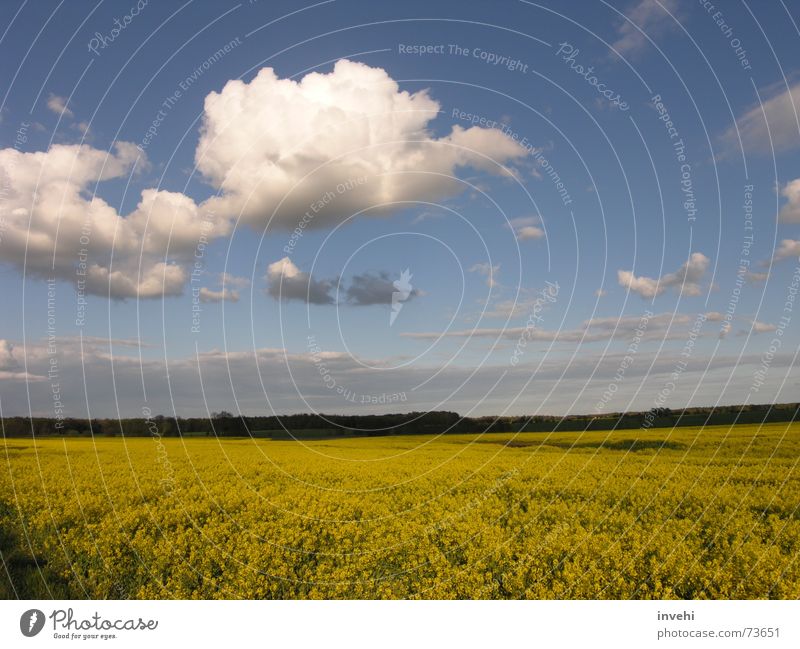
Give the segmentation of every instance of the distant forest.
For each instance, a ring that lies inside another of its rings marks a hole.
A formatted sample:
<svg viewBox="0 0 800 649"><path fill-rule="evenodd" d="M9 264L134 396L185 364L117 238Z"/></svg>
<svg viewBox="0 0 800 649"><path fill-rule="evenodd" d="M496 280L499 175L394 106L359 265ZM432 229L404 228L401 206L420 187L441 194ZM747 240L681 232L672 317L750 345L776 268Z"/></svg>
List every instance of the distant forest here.
<svg viewBox="0 0 800 649"><path fill-rule="evenodd" d="M606 414L601 416L583 415L558 416L462 417L455 412L441 411L375 415L344 415L300 414L273 416L236 416L225 411L213 413L211 418L190 418L159 416L122 419L64 419L13 417L0 420L5 437L84 436L122 436L131 437L152 436L175 437L185 436L252 437L279 439L316 439L329 437L502 432L541 432L652 428L711 425L752 424L795 421L800 403L737 406L703 407L680 409L656 408L649 411Z"/></svg>

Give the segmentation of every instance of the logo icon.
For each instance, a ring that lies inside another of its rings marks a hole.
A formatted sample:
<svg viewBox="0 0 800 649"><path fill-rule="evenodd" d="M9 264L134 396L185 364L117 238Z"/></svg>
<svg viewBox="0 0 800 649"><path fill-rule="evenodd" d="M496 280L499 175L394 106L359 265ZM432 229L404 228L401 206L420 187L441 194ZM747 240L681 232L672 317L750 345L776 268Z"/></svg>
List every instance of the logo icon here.
<svg viewBox="0 0 800 649"><path fill-rule="evenodd" d="M22 614L20 621L20 629L23 635L27 637L34 637L43 629L45 622L45 615L41 610L35 609L30 609Z"/></svg>
<svg viewBox="0 0 800 649"><path fill-rule="evenodd" d="M413 287L410 282L413 276L408 268L401 273L400 278L392 283L395 290L392 294L390 320L390 326L392 326L403 307L403 303L412 295Z"/></svg>

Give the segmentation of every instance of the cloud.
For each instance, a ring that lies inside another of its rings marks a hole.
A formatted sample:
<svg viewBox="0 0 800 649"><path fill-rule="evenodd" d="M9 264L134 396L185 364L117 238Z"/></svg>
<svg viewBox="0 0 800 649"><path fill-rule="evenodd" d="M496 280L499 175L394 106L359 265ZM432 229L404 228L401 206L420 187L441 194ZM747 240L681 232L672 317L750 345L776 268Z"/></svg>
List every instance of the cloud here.
<svg viewBox="0 0 800 649"><path fill-rule="evenodd" d="M335 303L331 293L336 284L336 280L316 280L308 273L302 271L287 257L268 265L266 277L267 284L267 293L277 299L302 301L311 304L325 305Z"/></svg>
<svg viewBox="0 0 800 649"><path fill-rule="evenodd" d="M758 283L766 281L769 277L769 273L763 272L753 272L747 271L744 275L746 281L752 284Z"/></svg>
<svg viewBox="0 0 800 649"><path fill-rule="evenodd" d="M468 271L478 273L486 278L486 285L491 288L497 286L497 282L496 277L499 273L500 268L500 264L492 265L487 262L483 263L478 263L473 265Z"/></svg>
<svg viewBox="0 0 800 649"><path fill-rule="evenodd" d="M202 287L199 292L199 298L201 302L210 303L226 301L233 302L238 302L240 298L239 292L233 289L223 288L219 290L213 290L206 287Z"/></svg>
<svg viewBox="0 0 800 649"><path fill-rule="evenodd" d="M223 193L209 200L209 207L218 213L241 216L243 221L262 228L271 220L273 227L294 230L299 216L309 213L308 228L327 227L340 223L362 209L373 215L384 214L396 208L381 205L395 201L436 201L459 192L463 186L453 177L461 166L501 174L500 164L510 164L527 156L526 149L498 129L454 126L448 136L433 138L427 126L439 113L440 105L424 90L414 93L400 90L398 84L382 69L343 59L338 61L330 73L311 72L298 81L279 78L271 67L262 69L249 83L239 80L229 81L220 92L211 92L206 98L201 134L195 157L198 168L210 183Z"/></svg>
<svg viewBox="0 0 800 649"><path fill-rule="evenodd" d="M597 297L604 297L608 295L607 291L601 288L599 288L595 290L594 295Z"/></svg>
<svg viewBox="0 0 800 649"><path fill-rule="evenodd" d="M67 99L63 97L54 94L50 94L47 101L47 108L59 116L63 115L70 118L74 117L74 113L67 107Z"/></svg>
<svg viewBox="0 0 800 649"><path fill-rule="evenodd" d="M711 260L701 253L692 253L688 261L683 264L676 272L667 274L660 278L656 279L643 276L637 277L632 271L618 270L618 277L619 285L645 298L652 298L658 296L671 287L688 296L698 296L702 294L702 289L699 283L706 271Z"/></svg>
<svg viewBox="0 0 800 649"><path fill-rule="evenodd" d="M220 288L216 290L209 287L202 287L198 294L201 301L207 303L212 303L226 301L235 303L239 301L240 297L239 289L248 286L250 282L249 278L235 276L226 272L218 273L218 279L217 284Z"/></svg>
<svg viewBox="0 0 800 649"><path fill-rule="evenodd" d="M754 334L765 333L769 333L775 331L776 327L775 325L758 321L753 321L752 326L752 330Z"/></svg>
<svg viewBox="0 0 800 649"><path fill-rule="evenodd" d="M587 343L611 340L630 340L636 330L643 330L640 337L645 340L686 339L687 328L693 325L698 317L692 314L672 313L666 312L648 317L646 326L642 326L642 318L638 316L606 317L585 320L580 327L559 330L525 327L481 328L440 332L405 332L400 335L406 338L428 340L436 340L440 338L481 338L504 339L518 341L522 338L528 341L570 343L582 342ZM706 322L720 321L723 316L716 311L703 314Z"/></svg>
<svg viewBox="0 0 800 649"><path fill-rule="evenodd" d="M180 294L188 277L186 268L199 244L229 231L226 222L202 218L200 207L184 194L154 189L143 190L135 210L124 216L96 194L98 183L125 177L147 163L132 143L118 142L111 152L103 151L84 145L53 145L45 152L21 152L13 148L0 149L0 182L9 189L0 208L4 228L0 259L35 276L60 278L75 284L85 284L86 292L118 298L148 298Z"/></svg>
<svg viewBox="0 0 800 649"><path fill-rule="evenodd" d="M522 241L527 240L533 240L542 238L544 236L544 232L541 228L534 226L526 226L519 228L516 232L517 239Z"/></svg>
<svg viewBox="0 0 800 649"><path fill-rule="evenodd" d="M521 218L512 219L509 223L517 239L521 241L528 240L534 240L542 238L545 234L542 228L538 227L540 220L536 217L519 217Z"/></svg>
<svg viewBox="0 0 800 649"><path fill-rule="evenodd" d="M200 205L184 194L150 188L143 190L137 208L125 215L98 196L99 183L124 177L147 166L146 156L132 143L117 142L109 152L86 145L55 144L46 151L22 152L13 147L0 150L0 177L4 199L0 209L5 229L0 259L38 277L57 277L84 286L87 292L121 299L161 297L183 293L195 249L229 234L234 217L262 229L274 213L276 227L294 229L299 219L308 214L307 228L330 227L361 210L385 216L397 208L392 201L435 201L459 193L464 188L455 176L460 167L509 175L502 167L523 160L529 151L498 129L454 126L445 137L432 138L427 125L438 116L440 105L424 91L406 92L383 69L341 59L329 74L310 73L298 81L278 78L273 69L264 67L249 84L237 79L207 96L196 156L199 171L218 192ZM72 117L62 97L50 95L48 108ZM329 301L324 295L326 284L309 282L315 300ZM303 275L289 279L295 289Z"/></svg>
<svg viewBox="0 0 800 649"><path fill-rule="evenodd" d="M748 110L736 119L736 123L724 132L721 138L726 154L740 150L739 140L746 151L769 154L774 150L779 151L795 150L800 146L800 127L797 122L800 111L800 82Z"/></svg>
<svg viewBox="0 0 800 649"><path fill-rule="evenodd" d="M501 300L496 302L479 314L483 318L499 318L504 319L517 318L529 315L537 304L537 299L525 297L523 298Z"/></svg>
<svg viewBox="0 0 800 649"><path fill-rule="evenodd" d="M353 276L350 283L345 292L347 302L356 306L383 305L392 305L392 294L398 291L389 273L384 271L379 273L369 272ZM420 294L416 288L412 288L404 301L409 301Z"/></svg>
<svg viewBox="0 0 800 649"><path fill-rule="evenodd" d="M613 42L612 47L622 56L639 54L646 49L649 42L642 32L645 32L651 39L678 26L669 14L675 14L679 7L677 0L661 0L660 4L654 0L641 0L625 13L629 20L622 19L616 30L617 40Z"/></svg>
<svg viewBox="0 0 800 649"><path fill-rule="evenodd" d="M108 295L115 299L138 298L142 299L181 295L188 276L187 272L182 266L157 262L133 275L128 271L114 270L95 264L89 266L86 276L86 287L88 292L100 295Z"/></svg>
<svg viewBox="0 0 800 649"><path fill-rule="evenodd" d="M82 136L87 137L89 134L90 127L88 122L83 121L72 125L71 127L75 130L79 132Z"/></svg>
<svg viewBox="0 0 800 649"><path fill-rule="evenodd" d="M780 261L789 258L800 258L800 240L782 239L773 257L773 261Z"/></svg>
<svg viewBox="0 0 800 649"><path fill-rule="evenodd" d="M6 339L0 339L0 370L7 371L16 369L19 365L13 353L14 345Z"/></svg>
<svg viewBox="0 0 800 649"><path fill-rule="evenodd" d="M783 223L795 224L800 223L800 177L787 183L781 190L781 195L787 199L787 203L782 207L779 213L779 220Z"/></svg>
<svg viewBox="0 0 800 649"><path fill-rule="evenodd" d="M227 272L219 273L219 284L224 287L228 286L239 289L244 288L250 285L250 279L246 277L235 276Z"/></svg>
<svg viewBox="0 0 800 649"><path fill-rule="evenodd" d="M272 348L251 349L244 351L201 350L183 357L165 359L161 353L141 357L134 349L128 356L121 349L110 355L107 349L80 346L78 340L59 340L58 353L61 395L67 417L141 417L144 384L147 391L147 403L153 413L203 416L208 410L227 410L249 414L288 413L314 410L330 413L385 413L386 405L354 402L327 387L311 354ZM380 373L380 393L406 392L408 401L397 405L397 411L423 411L435 408L482 415L532 413L531 399L516 395L545 394L541 412L588 412L619 370L627 352L608 353L587 351L570 358L560 356L531 358L531 362L510 367L505 357L498 363L441 367L441 363L417 364ZM743 403L752 385L753 372L761 366L761 353L702 356L699 348L670 398L669 408L718 402ZM25 349L14 347L37 378L26 379L0 371L0 394L5 416L27 415L29 403L33 415L53 416L52 389L46 375L52 357L46 343L29 340ZM674 371L679 349L659 349L655 344L652 351L641 347L619 386L620 407L646 410ZM338 352L324 351L325 366L339 385L355 396L376 394L376 374L363 369L379 362ZM781 386L794 384L800 376L791 354L776 354L760 393L767 401L780 394ZM296 382L286 380L288 365ZM425 381L425 390L410 389ZM501 380L504 390L494 389ZM86 412L87 403L92 405L91 413ZM453 385L461 386L454 395Z"/></svg>
<svg viewBox="0 0 800 649"><path fill-rule="evenodd" d="M0 381L15 381L27 386L33 383L44 381L47 368L43 368L43 374L33 374L26 372L21 369L21 365L15 355L15 344L5 339L0 339Z"/></svg>

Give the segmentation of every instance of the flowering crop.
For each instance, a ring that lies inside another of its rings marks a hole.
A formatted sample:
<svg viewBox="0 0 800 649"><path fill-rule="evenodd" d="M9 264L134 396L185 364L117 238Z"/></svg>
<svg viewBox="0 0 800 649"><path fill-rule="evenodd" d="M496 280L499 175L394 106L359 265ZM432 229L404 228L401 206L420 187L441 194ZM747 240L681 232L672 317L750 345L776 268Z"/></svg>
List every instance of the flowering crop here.
<svg viewBox="0 0 800 649"><path fill-rule="evenodd" d="M5 570L0 571L0 597L45 598L800 598L800 424L772 424L614 432L491 434L475 436L352 438L306 442L201 438L8 439L0 443L0 544Z"/></svg>

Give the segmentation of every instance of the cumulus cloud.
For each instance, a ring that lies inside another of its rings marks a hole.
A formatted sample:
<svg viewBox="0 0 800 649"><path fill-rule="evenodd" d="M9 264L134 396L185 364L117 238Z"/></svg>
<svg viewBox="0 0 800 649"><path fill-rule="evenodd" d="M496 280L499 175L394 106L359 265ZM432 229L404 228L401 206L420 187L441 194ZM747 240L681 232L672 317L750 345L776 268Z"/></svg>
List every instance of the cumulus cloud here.
<svg viewBox="0 0 800 649"><path fill-rule="evenodd" d="M167 296L181 295L187 279L187 271L182 267L175 264L168 264L161 262L155 262L132 276L129 271L114 270L95 264L90 265L86 276L86 287L88 292L100 295L108 295L114 299L137 298L146 299Z"/></svg>
<svg viewBox="0 0 800 649"><path fill-rule="evenodd" d="M377 273L371 272L354 275L345 292L347 303L357 306L384 305L392 305L392 294L398 291L388 272L382 271ZM404 302L419 296L420 292L416 288L412 288Z"/></svg>
<svg viewBox="0 0 800 649"><path fill-rule="evenodd" d="M215 212L240 216L243 221L263 228L273 216L272 227L295 229L299 216L309 213L308 228L331 226L364 209L378 215L394 208L378 206L395 201L436 201L460 191L461 185L454 177L459 166L501 173L501 166L526 157L526 149L498 129L453 127L449 135L434 139L426 129L441 107L425 90L413 93L400 90L398 84L383 69L341 59L330 73L310 73L298 81L279 78L271 67L262 69L249 83L239 80L229 81L220 92L207 95L200 139L196 152L196 164L207 180L223 193L208 202Z"/></svg>
<svg viewBox="0 0 800 649"><path fill-rule="evenodd" d="M644 276L637 277L632 271L618 270L618 279L619 285L645 298L652 298L661 294L669 288L674 288L686 296L698 296L702 294L702 288L700 282L708 267L710 260L701 253L692 253L688 261L683 264L677 271L665 275L660 278L652 278Z"/></svg>
<svg viewBox="0 0 800 649"><path fill-rule="evenodd" d="M645 32L651 39L678 26L669 13L674 15L679 8L678 0L660 0L660 4L654 0L640 0L626 12L627 19L621 19L616 32L617 38L611 46L622 56L631 55L636 55L645 50L648 43Z"/></svg>
<svg viewBox="0 0 800 649"><path fill-rule="evenodd" d="M773 257L773 261L780 261L789 258L800 258L800 240L782 239Z"/></svg>
<svg viewBox="0 0 800 649"><path fill-rule="evenodd" d="M739 140L746 151L769 154L774 150L781 151L797 149L800 145L800 125L797 120L800 113L800 82L747 110L736 119L736 123L724 132L721 139L727 154L740 150Z"/></svg>
<svg viewBox="0 0 800 649"><path fill-rule="evenodd" d="M180 294L188 276L185 267L199 243L228 232L225 223L203 219L195 202L184 194L154 189L144 189L136 208L125 216L95 193L97 184L133 173L141 154L132 143L118 142L110 153L84 145L55 145L43 152L21 152L13 148L0 150L0 177L8 190L0 208L5 230L0 251L0 260L24 268L28 274L65 279L74 283L84 283L87 292L114 298L155 297Z"/></svg>
<svg viewBox="0 0 800 649"><path fill-rule="evenodd" d="M146 158L132 143L118 142L109 153L86 145L57 144L41 152L22 152L10 147L0 151L0 176L4 200L0 209L5 228L0 260L21 267L32 275L57 277L85 285L87 292L124 299L178 295L184 290L194 249L230 232L232 218L263 228L273 214L275 227L295 229L299 217L308 214L307 228L328 227L363 209L384 216L394 210L393 201L436 201L463 190L454 174L464 167L500 174L513 173L504 168L529 155L526 149L498 129L454 126L449 134L435 139L427 129L441 107L426 91L406 92L382 69L341 59L330 73L310 73L298 81L279 78L271 68L262 69L250 83L234 80L207 96L196 156L198 168L217 193L199 205L185 194L146 188L135 210L125 215L97 195L98 182L121 178L146 165ZM73 116L62 97L51 95L47 107L60 114ZM308 282L313 299L327 303L325 283ZM303 274L287 278L296 290Z"/></svg>
<svg viewBox="0 0 800 649"><path fill-rule="evenodd" d="M334 303L332 292L336 284L335 280L316 280L308 273L302 271L287 257L268 265L266 277L267 293L277 299L302 301L311 304L325 305Z"/></svg>
<svg viewBox="0 0 800 649"><path fill-rule="evenodd" d="M784 223L789 223L793 224L800 223L800 177L787 183L781 190L781 195L787 199L787 203L782 207L779 213L779 220Z"/></svg>
<svg viewBox="0 0 800 649"><path fill-rule="evenodd" d="M70 118L74 116L74 114L67 106L67 99L63 97L54 94L50 94L47 101L47 108L57 115L63 115Z"/></svg>

